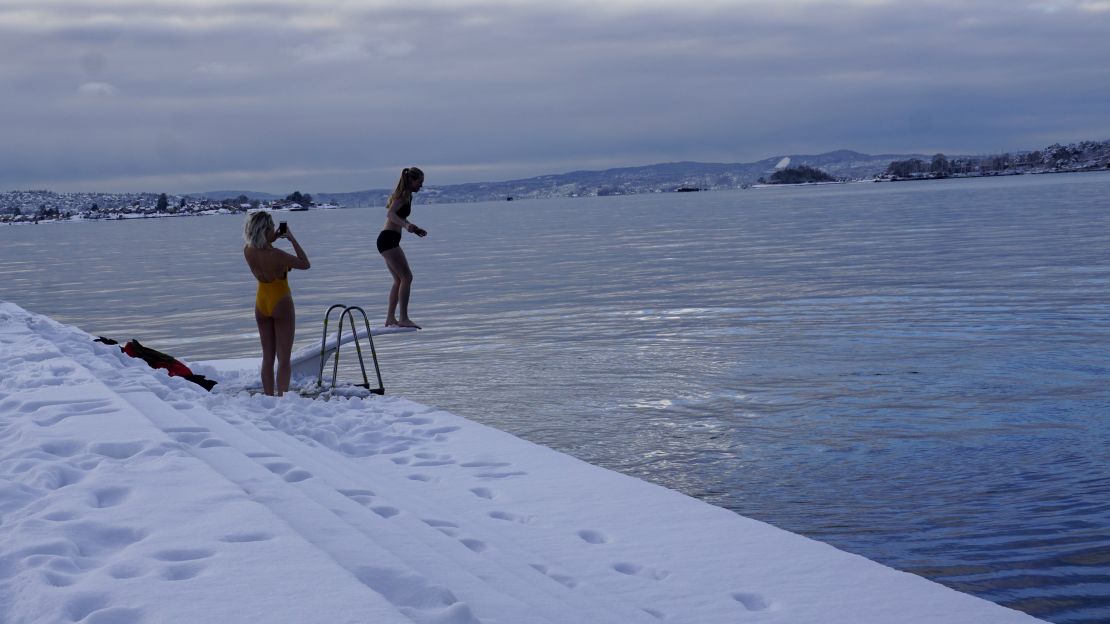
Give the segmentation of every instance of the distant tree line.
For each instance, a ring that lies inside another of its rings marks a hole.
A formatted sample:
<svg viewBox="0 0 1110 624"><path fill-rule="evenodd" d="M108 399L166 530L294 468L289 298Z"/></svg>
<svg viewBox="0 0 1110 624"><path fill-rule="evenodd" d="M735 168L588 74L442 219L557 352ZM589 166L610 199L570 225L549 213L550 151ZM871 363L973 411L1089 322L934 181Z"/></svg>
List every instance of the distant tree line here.
<svg viewBox="0 0 1110 624"><path fill-rule="evenodd" d="M299 191L295 191L285 198L287 199L285 200L307 206L313 204L313 199L311 195L307 193L303 194Z"/></svg>
<svg viewBox="0 0 1110 624"><path fill-rule="evenodd" d="M941 153L934 155L929 163L917 158L891 162L884 175L897 179L932 178L943 178L951 176L998 175L1002 174L1047 171L1074 171L1110 168L1110 141L1099 142L1085 141L1068 145L1053 144L1041 150L1013 154L1007 153L978 157L970 157L950 159Z"/></svg>

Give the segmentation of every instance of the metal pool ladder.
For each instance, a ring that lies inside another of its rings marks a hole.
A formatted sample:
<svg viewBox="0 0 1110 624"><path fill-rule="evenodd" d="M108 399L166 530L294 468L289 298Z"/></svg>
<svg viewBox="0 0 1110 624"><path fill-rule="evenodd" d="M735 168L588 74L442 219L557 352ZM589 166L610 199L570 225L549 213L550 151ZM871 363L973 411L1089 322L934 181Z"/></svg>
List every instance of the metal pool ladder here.
<svg viewBox="0 0 1110 624"><path fill-rule="evenodd" d="M365 388L371 392L380 395L384 395L384 386L370 328L369 320L364 310L360 307L335 304L328 308L324 318L320 357L320 367L318 375L317 386L323 387L323 373L326 361L327 349L328 325L332 312L341 309L336 340L333 371L331 387L335 387L338 371L339 357L345 318L349 317L351 333L356 350L364 382L356 385ZM362 352L355 324L354 311L362 314L364 322L376 373L378 384L378 388L371 388L367 375Z"/></svg>

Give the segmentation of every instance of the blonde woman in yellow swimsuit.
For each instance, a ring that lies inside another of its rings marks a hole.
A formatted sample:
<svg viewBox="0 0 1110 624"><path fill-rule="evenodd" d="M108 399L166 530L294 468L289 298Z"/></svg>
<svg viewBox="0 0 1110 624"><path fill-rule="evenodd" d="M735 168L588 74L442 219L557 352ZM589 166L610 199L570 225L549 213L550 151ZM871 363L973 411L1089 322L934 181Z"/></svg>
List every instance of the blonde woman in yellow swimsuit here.
<svg viewBox="0 0 1110 624"><path fill-rule="evenodd" d="M295 330L295 308L286 276L290 269L310 269L309 259L288 228L280 232L275 227L271 215L266 212L257 212L248 216L244 228L244 256L252 273L258 281L255 305L255 315L263 351L261 375L264 392L268 395L275 395L275 382L274 359L277 358L276 393L279 397L288 390L291 372L290 359ZM279 238L287 238L294 248L295 256L273 247L272 243Z"/></svg>

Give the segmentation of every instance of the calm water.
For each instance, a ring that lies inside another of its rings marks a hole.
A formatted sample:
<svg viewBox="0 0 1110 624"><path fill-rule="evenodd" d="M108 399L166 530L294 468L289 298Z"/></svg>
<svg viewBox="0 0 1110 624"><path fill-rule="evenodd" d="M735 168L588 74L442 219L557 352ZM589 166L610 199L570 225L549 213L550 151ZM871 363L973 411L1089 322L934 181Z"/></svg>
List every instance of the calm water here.
<svg viewBox="0 0 1110 624"><path fill-rule="evenodd" d="M1057 623L1110 622L1110 304L1110 203L1110 173L439 206L415 205L413 220L430 231L428 239L403 241L415 273L412 317L428 329L416 336L391 336L378 340L387 391L441 407L613 469L635 475ZM255 355L253 281L241 258L240 216L0 227L0 297L99 335L129 338L190 359ZM332 302L363 305L381 321L389 278L372 242L384 217L376 209L301 213L286 217L313 260L313 269L290 278L298 308L299 345L318 339L321 313Z"/></svg>

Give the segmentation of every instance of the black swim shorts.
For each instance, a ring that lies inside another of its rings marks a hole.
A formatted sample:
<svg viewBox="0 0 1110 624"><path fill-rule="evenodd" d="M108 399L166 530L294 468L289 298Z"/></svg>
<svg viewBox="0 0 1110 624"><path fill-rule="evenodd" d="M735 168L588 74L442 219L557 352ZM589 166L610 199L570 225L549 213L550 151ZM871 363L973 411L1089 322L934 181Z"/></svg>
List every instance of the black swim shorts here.
<svg viewBox="0 0 1110 624"><path fill-rule="evenodd" d="M400 241L402 237L401 232L390 230L382 230L378 236L376 243L379 253L383 253L391 249L399 247Z"/></svg>

